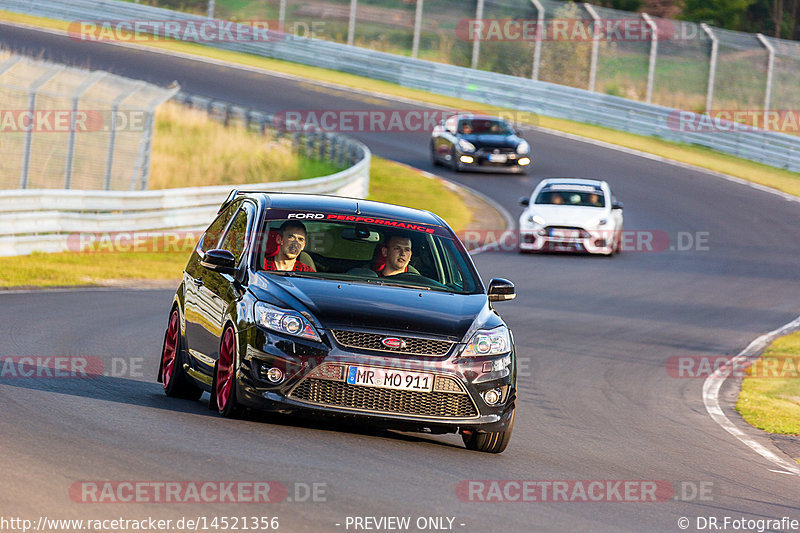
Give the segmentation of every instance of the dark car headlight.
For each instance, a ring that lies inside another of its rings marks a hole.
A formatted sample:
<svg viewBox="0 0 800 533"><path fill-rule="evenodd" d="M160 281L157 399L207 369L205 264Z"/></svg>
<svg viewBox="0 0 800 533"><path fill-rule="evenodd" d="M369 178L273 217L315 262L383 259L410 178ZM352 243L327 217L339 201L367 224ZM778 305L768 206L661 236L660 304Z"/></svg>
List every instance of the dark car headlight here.
<svg viewBox="0 0 800 533"><path fill-rule="evenodd" d="M268 329L286 334L319 342L321 340L319 335L313 326L307 319L297 312L292 310L286 310L275 307L263 302L257 301L254 306L254 314L258 324Z"/></svg>
<svg viewBox="0 0 800 533"><path fill-rule="evenodd" d="M466 345L461 356L490 356L508 353L511 349L511 343L508 329L504 325L490 330L478 330Z"/></svg>

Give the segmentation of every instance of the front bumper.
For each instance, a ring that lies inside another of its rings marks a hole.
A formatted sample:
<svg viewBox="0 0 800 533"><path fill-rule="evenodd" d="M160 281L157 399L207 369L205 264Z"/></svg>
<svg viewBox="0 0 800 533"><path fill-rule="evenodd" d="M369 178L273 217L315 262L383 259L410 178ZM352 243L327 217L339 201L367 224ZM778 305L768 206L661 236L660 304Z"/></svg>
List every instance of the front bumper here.
<svg viewBox="0 0 800 533"><path fill-rule="evenodd" d="M552 235L548 228L531 228L521 229L519 233L519 251L534 252L568 252L598 254L607 255L615 251L615 243L618 237L617 232L613 230L586 230L582 228L572 228L581 232L579 237L567 237Z"/></svg>
<svg viewBox="0 0 800 533"><path fill-rule="evenodd" d="M237 397L242 404L260 410L355 419L380 427L448 433L462 430L501 431L509 421L515 402L515 362L513 350L507 355L484 358L459 358L453 354L458 348L457 344L446 357L412 357L342 348L333 342L315 343L292 339L256 328L255 342L248 345L237 374ZM431 392L398 390L346 383L346 369L352 365L430 374L435 381ZM502 390L502 399L496 406L487 405L480 393L490 389ZM271 383L265 376L269 368L281 368L285 377L280 383Z"/></svg>
<svg viewBox="0 0 800 533"><path fill-rule="evenodd" d="M491 154L479 151L472 153L456 153L457 162L462 169L468 169L472 171L504 171L516 173L526 171L533 165L533 159L530 154L520 155L515 153ZM500 154L506 158L504 161L493 161L489 158Z"/></svg>

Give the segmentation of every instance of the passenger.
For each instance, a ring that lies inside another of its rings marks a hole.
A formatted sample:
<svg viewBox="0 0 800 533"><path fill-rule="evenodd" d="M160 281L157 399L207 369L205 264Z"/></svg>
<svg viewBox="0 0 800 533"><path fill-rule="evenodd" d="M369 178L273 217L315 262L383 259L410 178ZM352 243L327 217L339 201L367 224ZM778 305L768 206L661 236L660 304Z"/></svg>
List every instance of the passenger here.
<svg viewBox="0 0 800 533"><path fill-rule="evenodd" d="M463 123L462 124L462 134L467 135L468 135L472 134L473 130L471 125L469 122L465 122Z"/></svg>
<svg viewBox="0 0 800 533"><path fill-rule="evenodd" d="M564 204L564 200L560 193L552 193L551 196L551 204L561 205Z"/></svg>
<svg viewBox="0 0 800 533"><path fill-rule="evenodd" d="M379 276L391 276L402 273L408 272L410 262L412 254L410 238L402 235L388 235L385 242L381 247L381 253L385 260L385 266L378 272Z"/></svg>
<svg viewBox="0 0 800 533"><path fill-rule="evenodd" d="M594 193L591 193L588 198L588 202L591 206L600 207L601 205L600 198L598 194Z"/></svg>
<svg viewBox="0 0 800 533"><path fill-rule="evenodd" d="M305 225L300 222L291 220L287 220L280 226L278 235L276 239L278 246L277 252L273 255L269 257L265 257L263 268L268 271L294 271L315 272L314 268L298 260L298 257L305 247L307 233Z"/></svg>

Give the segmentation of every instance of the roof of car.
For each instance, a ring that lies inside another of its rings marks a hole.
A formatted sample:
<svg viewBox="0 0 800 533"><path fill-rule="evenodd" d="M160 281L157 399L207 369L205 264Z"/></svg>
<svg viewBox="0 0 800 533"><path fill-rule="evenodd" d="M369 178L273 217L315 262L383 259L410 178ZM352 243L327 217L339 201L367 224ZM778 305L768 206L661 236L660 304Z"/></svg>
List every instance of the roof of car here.
<svg viewBox="0 0 800 533"><path fill-rule="evenodd" d="M562 178L546 178L542 180L543 184L566 184L589 185L593 185L597 186L601 185L606 182L602 180L579 178L560 177Z"/></svg>
<svg viewBox="0 0 800 533"><path fill-rule="evenodd" d="M368 200L325 195L294 193L281 193L250 191L239 191L239 195L245 195L262 202L266 208L295 210L312 212L317 211L333 212L343 214L358 214L362 216L383 217L435 225L443 225L444 221L436 215L427 211Z"/></svg>
<svg viewBox="0 0 800 533"><path fill-rule="evenodd" d="M451 116L454 117L458 117L459 120L464 119L468 119L473 120L471 119L488 120L495 120L505 122L507 121L501 117L482 114L476 114L464 112L465 113L461 113Z"/></svg>

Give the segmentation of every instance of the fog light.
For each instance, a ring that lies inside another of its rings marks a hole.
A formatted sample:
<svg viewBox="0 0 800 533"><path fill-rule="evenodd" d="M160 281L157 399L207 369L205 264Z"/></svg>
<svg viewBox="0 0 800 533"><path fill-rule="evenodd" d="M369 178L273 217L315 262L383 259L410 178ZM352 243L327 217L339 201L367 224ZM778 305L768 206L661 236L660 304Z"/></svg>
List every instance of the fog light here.
<svg viewBox="0 0 800 533"><path fill-rule="evenodd" d="M482 393L483 398L487 405L493 406L500 402L502 395L502 391L499 389L490 389Z"/></svg>
<svg viewBox="0 0 800 533"><path fill-rule="evenodd" d="M474 158L471 156L467 155L463 155L460 157L460 161L463 163L470 164L474 162Z"/></svg>
<svg viewBox="0 0 800 533"><path fill-rule="evenodd" d="M284 374L282 370L276 367L272 367L267 371L266 376L269 381L273 383L278 383L282 382L284 378Z"/></svg>
<svg viewBox="0 0 800 533"><path fill-rule="evenodd" d="M530 160L529 158L525 157L518 159L518 164L521 166L529 165L531 161Z"/></svg>

